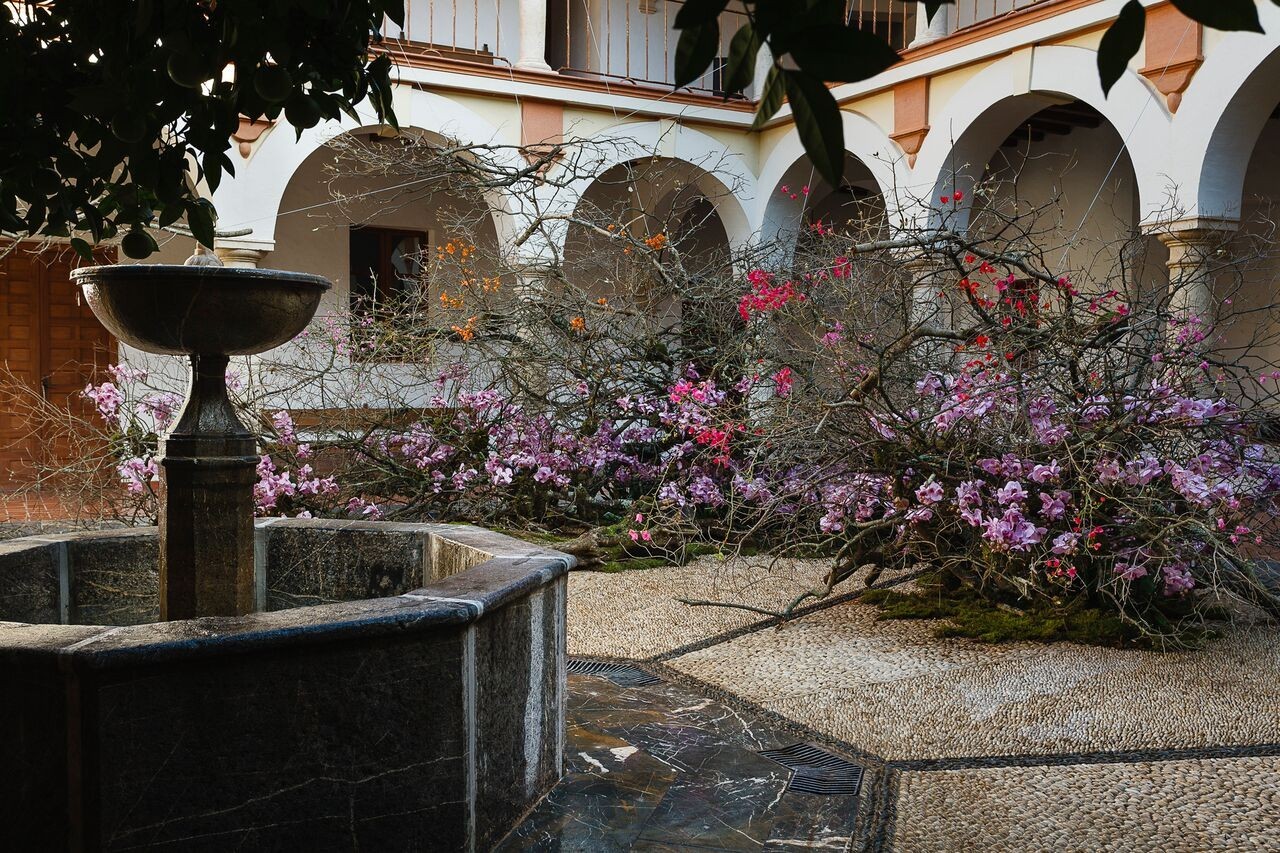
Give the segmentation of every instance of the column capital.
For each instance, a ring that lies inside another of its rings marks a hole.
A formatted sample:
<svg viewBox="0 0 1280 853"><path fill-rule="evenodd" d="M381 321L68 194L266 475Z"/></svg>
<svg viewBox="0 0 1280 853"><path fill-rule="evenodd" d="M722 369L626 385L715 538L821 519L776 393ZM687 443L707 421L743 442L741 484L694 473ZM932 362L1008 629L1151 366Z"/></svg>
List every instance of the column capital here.
<svg viewBox="0 0 1280 853"><path fill-rule="evenodd" d="M1220 241L1239 230L1239 220L1215 217L1189 217L1165 222L1146 223L1141 226L1143 233L1154 236L1167 246Z"/></svg>

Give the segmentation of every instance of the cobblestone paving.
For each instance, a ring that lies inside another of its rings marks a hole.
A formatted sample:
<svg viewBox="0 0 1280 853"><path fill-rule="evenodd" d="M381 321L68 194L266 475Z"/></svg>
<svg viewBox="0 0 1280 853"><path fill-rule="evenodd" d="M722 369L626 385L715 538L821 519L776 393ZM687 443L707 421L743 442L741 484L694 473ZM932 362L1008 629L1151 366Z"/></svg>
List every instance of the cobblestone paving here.
<svg viewBox="0 0 1280 853"><path fill-rule="evenodd" d="M909 759L1280 743L1280 637L1273 628L1238 626L1200 652L1172 654L1067 645L983 645L967 641L937 641L922 622L876 622L869 607L851 603L813 614L777 630L752 633L669 661L674 668L888 759Z"/></svg>
<svg viewBox="0 0 1280 853"><path fill-rule="evenodd" d="M573 576L569 634L572 654L648 661L651 668L704 687L724 701L794 726L859 754L876 775L861 809L866 826L847 849L914 851L1280 850L1280 629L1243 619L1200 651L1171 654L1054 644L989 645L934 638L926 622L877 622L873 609L852 601L823 608L779 628L748 612L686 607L671 600L686 595L778 608L823 571L819 563L792 563L781 578L769 579L766 561L697 577L704 564L619 575Z"/></svg>
<svg viewBox="0 0 1280 853"><path fill-rule="evenodd" d="M1198 853L1202 851L1274 851L1280 849L1276 823L1280 811L1280 757L1074 765L1069 768L1023 767L902 773L891 840L896 850L999 851L1112 851L1166 853Z"/></svg>
<svg viewBox="0 0 1280 853"><path fill-rule="evenodd" d="M796 595L818 584L828 565L820 561L780 560L764 557L725 561L703 556L685 566L646 571L611 573L582 572L570 574L568 653L634 659L649 658L759 621L763 615L744 610L713 607L691 608L676 599L728 601L760 607L780 607Z"/></svg>

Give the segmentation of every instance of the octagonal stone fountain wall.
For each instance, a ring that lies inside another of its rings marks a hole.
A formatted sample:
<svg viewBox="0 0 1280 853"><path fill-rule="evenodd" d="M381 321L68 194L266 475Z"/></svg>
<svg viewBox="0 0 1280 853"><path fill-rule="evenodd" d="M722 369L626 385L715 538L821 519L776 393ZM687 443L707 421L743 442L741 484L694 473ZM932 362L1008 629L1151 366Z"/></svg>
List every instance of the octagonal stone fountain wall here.
<svg viewBox="0 0 1280 853"><path fill-rule="evenodd" d="M0 834L6 849L73 850L177 849L192 850L267 849L484 850L501 837L562 774L567 556L471 526L269 519L255 525L256 614L158 623L158 533L152 528L29 537L0 544L0 733Z"/></svg>

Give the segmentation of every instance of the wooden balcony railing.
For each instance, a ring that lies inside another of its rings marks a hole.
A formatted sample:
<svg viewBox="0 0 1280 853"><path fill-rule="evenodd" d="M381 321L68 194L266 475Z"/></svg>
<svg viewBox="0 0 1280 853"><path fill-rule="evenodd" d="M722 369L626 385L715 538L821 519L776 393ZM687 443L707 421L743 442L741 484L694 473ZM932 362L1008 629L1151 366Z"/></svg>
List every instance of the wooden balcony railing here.
<svg viewBox="0 0 1280 853"><path fill-rule="evenodd" d="M397 42L396 52L408 59L419 57L558 72L570 77L658 90L670 89L674 81L674 58L679 35L672 27L682 0L413 0L406 0L406 21L403 28L387 23L383 34ZM899 0L845 0L846 20L878 35L899 51L1051 0L957 0L953 5L943 6L931 25L922 20L921 4ZM740 0L732 0L720 19L720 42L717 59L706 73L686 87L685 93L725 97L723 78L731 39L747 18ZM546 11L528 17L537 24L522 20L521 3ZM757 94L749 87L744 94L749 100ZM522 35L521 25L537 27Z"/></svg>
<svg viewBox="0 0 1280 853"><path fill-rule="evenodd" d="M674 57L679 34L672 26L680 5L676 0L548 0L547 38L549 64L565 75L616 81L632 85L669 88L674 81ZM687 87L693 92L724 96L723 71L730 41L746 17L739 4L732 4L721 16L719 58L705 74Z"/></svg>
<svg viewBox="0 0 1280 853"><path fill-rule="evenodd" d="M900 0L846 0L846 20L862 29L870 31L883 38L895 49L900 51L905 49L916 36L916 24L917 4Z"/></svg>
<svg viewBox="0 0 1280 853"><path fill-rule="evenodd" d="M951 17L950 31L954 31L997 18L1028 8L1045 0L957 0L950 11Z"/></svg>
<svg viewBox="0 0 1280 853"><path fill-rule="evenodd" d="M382 32L387 38L413 42L415 54L451 60L495 64L512 64L519 36L519 0L405 0L405 24L402 29L388 20Z"/></svg>

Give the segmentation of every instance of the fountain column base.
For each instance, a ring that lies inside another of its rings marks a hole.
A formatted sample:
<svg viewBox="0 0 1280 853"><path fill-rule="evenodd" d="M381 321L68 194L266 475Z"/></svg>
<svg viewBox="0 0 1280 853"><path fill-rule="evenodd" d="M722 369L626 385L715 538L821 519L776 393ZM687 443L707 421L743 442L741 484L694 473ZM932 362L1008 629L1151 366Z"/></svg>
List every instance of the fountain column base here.
<svg viewBox="0 0 1280 853"><path fill-rule="evenodd" d="M162 620L190 619L205 616L237 616L252 613L255 608L253 486L256 481L256 460L247 462L237 459L191 459L165 458L162 463L162 504L160 514L160 614Z"/></svg>
<svg viewBox="0 0 1280 853"><path fill-rule="evenodd" d="M187 402L172 433L161 442L162 488L160 518L160 612L162 621L211 616L237 616L252 613L255 608L254 549L254 488L258 459L255 440L236 417L225 388L226 355L194 355L192 359L192 383Z"/></svg>

